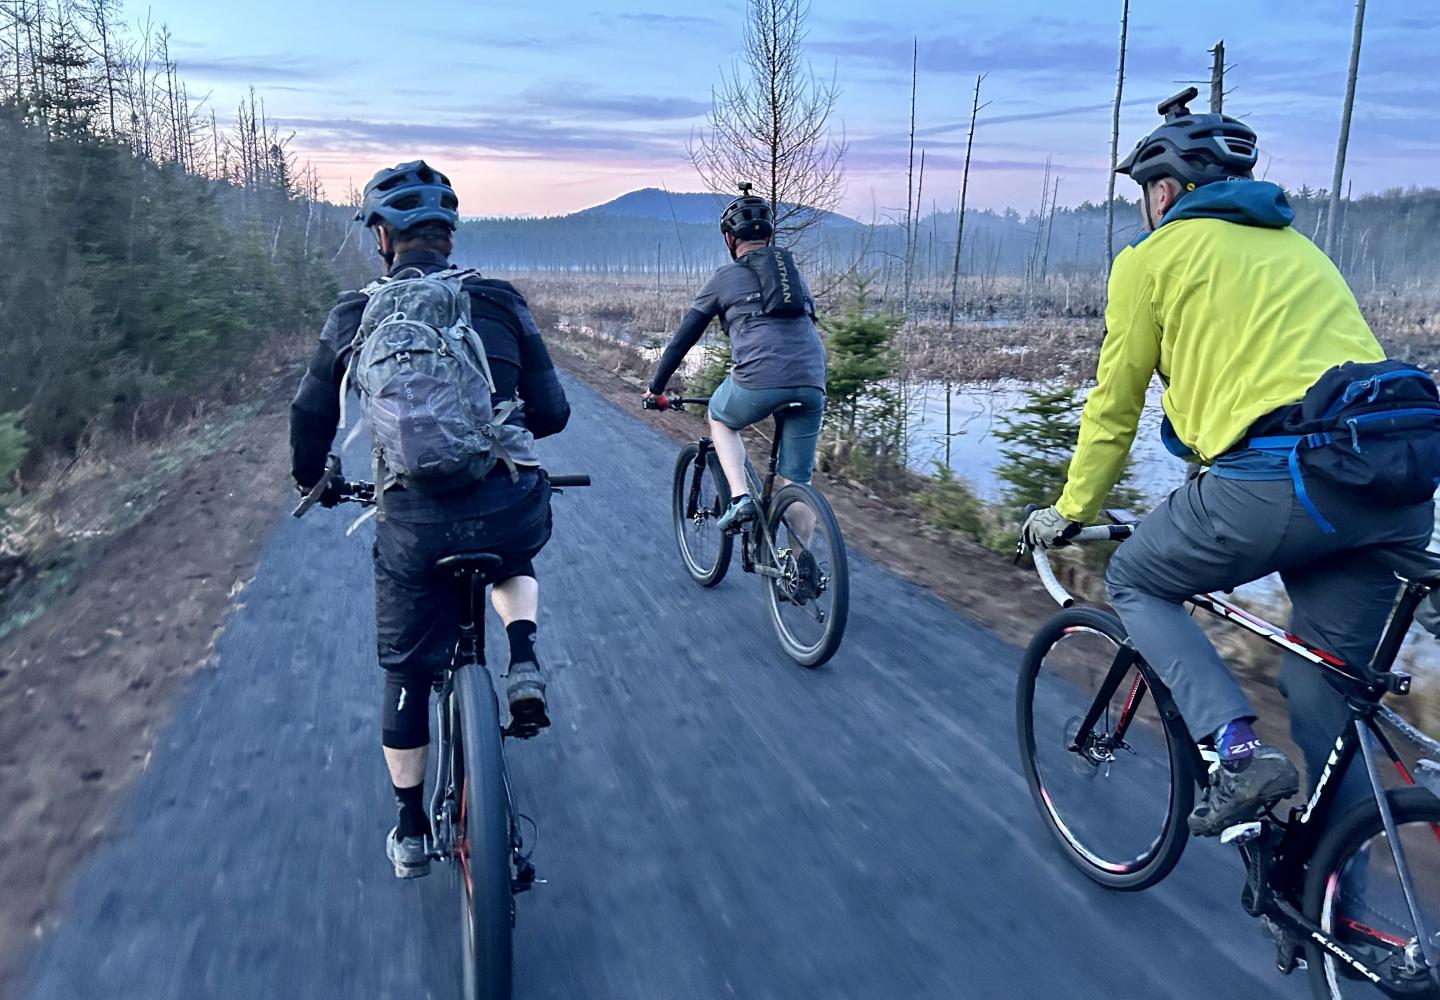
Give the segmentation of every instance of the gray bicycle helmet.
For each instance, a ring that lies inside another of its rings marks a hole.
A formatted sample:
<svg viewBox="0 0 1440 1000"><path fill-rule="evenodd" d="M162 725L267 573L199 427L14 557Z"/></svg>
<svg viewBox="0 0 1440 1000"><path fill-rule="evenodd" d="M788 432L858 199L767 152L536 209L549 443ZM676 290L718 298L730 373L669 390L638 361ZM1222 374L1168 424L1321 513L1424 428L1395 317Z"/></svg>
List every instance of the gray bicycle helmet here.
<svg viewBox="0 0 1440 1000"><path fill-rule="evenodd" d="M1248 125L1230 116L1212 113L1193 114L1187 105L1199 92L1192 87L1160 103L1158 110L1165 122L1140 141L1115 170L1143 186L1160 177L1173 177L1189 190L1217 181L1233 179L1250 179L1258 158L1256 133Z"/></svg>
<svg viewBox="0 0 1440 1000"><path fill-rule="evenodd" d="M742 182L739 186L741 194L729 204L722 214L720 224L721 232L743 241L770 239L774 234L773 212L768 201L750 193L753 185Z"/></svg>
<svg viewBox="0 0 1440 1000"><path fill-rule="evenodd" d="M426 221L441 221L454 230L459 223L458 198L447 177L420 159L380 170L365 187L362 205L355 218L367 227L373 227L382 222L401 232Z"/></svg>

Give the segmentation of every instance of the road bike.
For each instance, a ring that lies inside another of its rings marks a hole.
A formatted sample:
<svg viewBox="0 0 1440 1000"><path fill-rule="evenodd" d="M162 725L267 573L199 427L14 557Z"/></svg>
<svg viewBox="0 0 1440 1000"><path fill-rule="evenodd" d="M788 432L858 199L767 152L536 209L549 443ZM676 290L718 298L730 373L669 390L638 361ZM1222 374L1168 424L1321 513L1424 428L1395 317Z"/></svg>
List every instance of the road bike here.
<svg viewBox="0 0 1440 1000"><path fill-rule="evenodd" d="M535 735L502 726L498 698L485 663L485 591L505 562L499 554L473 550L442 557L434 564L435 573L453 580L459 597L460 626L450 665L434 678L436 726L433 741L434 774L429 809L432 833L428 846L431 860L449 864L461 909L463 997L467 1000L509 1000L512 994L513 930L516 918L515 897L540 883L523 828L536 832L534 821L518 811L504 752L505 739ZM293 512L299 518L318 501L330 485L338 501L374 508L377 493L372 483L339 480L337 463L332 464L326 475ZM548 476L552 489L590 485L586 475Z"/></svg>
<svg viewBox="0 0 1440 1000"><path fill-rule="evenodd" d="M799 664L814 668L831 659L843 639L849 608L848 560L839 524L826 498L811 484L789 483L775 491L780 431L788 411L802 406L791 402L774 410L775 427L766 473L762 479L747 458L746 475L750 496L757 498L760 516L725 532L716 523L729 506L730 492L712 441L704 436L684 446L677 457L673 474L672 507L675 535L680 554L690 576L704 587L717 586L727 574L738 533L742 569L761 578L775 633L784 651ZM684 410L688 405L708 406L709 397L656 396L644 402L645 409Z"/></svg>
<svg viewBox="0 0 1440 1000"><path fill-rule="evenodd" d="M1440 744L1381 703L1386 696L1408 695L1412 678L1393 666L1419 605L1440 587L1440 558L1396 549L1382 554L1398 577L1398 597L1383 636L1368 665L1351 664L1241 609L1217 593L1194 595L1188 604L1313 664L1347 699L1349 714L1307 801L1280 816L1274 807L1259 819L1224 830L1221 841L1238 846L1247 873L1241 902L1276 941L1278 969L1286 973L1307 965L1313 995L1331 1000L1364 996L1440 999ZM1188 839L1186 818L1216 753L1196 743L1165 685L1129 641L1119 619L1107 610L1077 606L1057 579L1045 550L1035 550L1035 566L1048 592L1065 609L1041 627L1023 656L1017 695L1017 727L1024 772L1039 811L1069 860L1093 881L1116 890L1141 890L1159 883L1177 865ZM1371 796L1344 810L1335 808L1340 784L1351 765L1364 768ZM1121 541L1133 532L1133 522L1085 527L1072 542ZM1381 755L1392 764L1401 787L1386 787Z"/></svg>

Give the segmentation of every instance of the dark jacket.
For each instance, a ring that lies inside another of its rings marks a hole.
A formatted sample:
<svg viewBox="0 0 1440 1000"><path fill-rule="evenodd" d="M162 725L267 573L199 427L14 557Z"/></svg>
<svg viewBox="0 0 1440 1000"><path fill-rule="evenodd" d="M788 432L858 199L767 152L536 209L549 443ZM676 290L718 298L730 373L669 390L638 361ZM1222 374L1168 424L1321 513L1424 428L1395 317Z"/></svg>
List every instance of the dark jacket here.
<svg viewBox="0 0 1440 1000"><path fill-rule="evenodd" d="M506 281L473 278L472 321L485 346L496 387L495 398L500 401L517 395L524 405L510 420L524 425L538 439L560 432L569 420L570 409L543 340L523 296ZM293 477L306 489L320 479L338 427L340 412L340 386L367 299L362 293L344 292L326 319L318 345L291 406L290 435ZM535 473L522 474L520 483L512 482L502 464L485 480L454 495L424 496L414 491L392 490L386 493L386 514L408 519L441 520L491 513L521 501L536 485ZM411 266L430 274L451 265L443 255L430 251L411 251L397 256L389 273Z"/></svg>

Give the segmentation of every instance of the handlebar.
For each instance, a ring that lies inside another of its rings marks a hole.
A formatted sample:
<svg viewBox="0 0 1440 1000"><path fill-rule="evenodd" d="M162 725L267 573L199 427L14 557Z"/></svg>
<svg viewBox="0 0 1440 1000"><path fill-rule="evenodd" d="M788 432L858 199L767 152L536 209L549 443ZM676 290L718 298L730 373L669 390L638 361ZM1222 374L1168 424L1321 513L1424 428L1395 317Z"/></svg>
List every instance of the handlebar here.
<svg viewBox="0 0 1440 1000"><path fill-rule="evenodd" d="M1032 554L1037 572L1047 592L1063 608L1069 608L1075 603L1073 598L1058 580L1051 564L1048 551L1044 549L1034 549ZM1133 532L1134 524L1097 525L1085 528L1069 539L1066 544L1077 544L1100 541L1119 541L1129 538ZM1017 549L1017 558L1028 550L1022 538Z"/></svg>
<svg viewBox="0 0 1440 1000"><path fill-rule="evenodd" d="M642 408L646 410L666 411L671 410L685 410L687 405L708 406L711 397L694 397L672 396L662 394L642 400Z"/></svg>
<svg viewBox="0 0 1440 1000"><path fill-rule="evenodd" d="M320 501L329 487L333 486L338 503L356 503L365 507L373 507L376 503L376 484L363 481L347 481L339 478L339 461L332 457L326 468L326 472L319 481L302 499L292 513L293 517L300 518ZM556 489L586 487L593 483L589 474L567 474L547 475L551 486Z"/></svg>

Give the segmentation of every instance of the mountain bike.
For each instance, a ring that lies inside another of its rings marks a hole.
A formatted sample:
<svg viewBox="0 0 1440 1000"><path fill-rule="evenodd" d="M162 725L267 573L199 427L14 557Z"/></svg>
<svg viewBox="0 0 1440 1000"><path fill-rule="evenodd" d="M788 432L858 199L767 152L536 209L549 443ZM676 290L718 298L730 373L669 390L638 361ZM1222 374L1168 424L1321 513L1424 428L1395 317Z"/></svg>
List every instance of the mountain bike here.
<svg viewBox="0 0 1440 1000"><path fill-rule="evenodd" d="M450 863L461 910L463 997L467 1000L509 1000L512 994L513 929L516 918L515 897L540 882L522 828L529 827L532 842L537 831L533 820L518 811L504 753L505 739L534 735L501 725L499 702L485 664L485 592L505 560L493 553L473 550L442 557L435 564L435 572L454 580L460 600L460 628L450 665L434 678L436 726L433 742L434 775L429 809L432 832L428 851L432 860ZM325 478L301 502L293 514L301 517L333 485L340 501L373 508L376 502L375 484L338 480L338 465L333 463ZM548 476L552 489L590 485L586 475Z"/></svg>
<svg viewBox="0 0 1440 1000"><path fill-rule="evenodd" d="M729 505L730 491L711 440L705 436L684 446L677 457L673 475L672 506L675 535L681 558L691 578L704 587L714 587L724 579L730 566L737 533L739 537L742 570L760 577L777 637L786 654L803 666L816 667L828 661L840 647L848 617L849 587L847 555L839 524L825 496L810 484L790 483L775 491L781 427L787 410L801 404L784 404L773 413L776 424L767 469L762 480L747 457L746 474L750 495L757 498L761 516L730 531L722 531L717 523ZM689 405L708 405L709 397L658 396L644 402L645 409L683 410Z"/></svg>
<svg viewBox="0 0 1440 1000"><path fill-rule="evenodd" d="M1282 817L1273 808L1258 820L1224 830L1222 842L1238 846L1247 873L1241 903L1277 943L1277 966L1284 974L1306 965L1313 994L1324 999L1386 996L1440 999L1440 744L1380 702L1410 693L1411 677L1393 666L1419 605L1440 586L1440 560L1426 554L1395 551L1384 555L1397 574L1399 595L1386 630L1369 664L1356 666L1256 617L1215 593L1192 596L1188 603L1314 665L1347 697L1350 712L1308 800ZM1157 884L1176 866L1188 839L1186 820L1215 751L1197 745L1165 685L1129 641L1118 617L1100 608L1078 607L1057 579L1045 550L1036 550L1034 563L1048 592L1065 609L1041 627L1023 656L1017 695L1017 730L1025 775L1040 813L1069 860L1092 881L1116 890L1141 890ZM1340 781L1351 766L1363 767L1373 796L1340 813L1334 806ZM1072 542L1119 541L1131 535L1133 522L1084 528ZM1404 787L1385 786L1381 757L1389 759ZM1400 745L1415 749L1407 764Z"/></svg>

